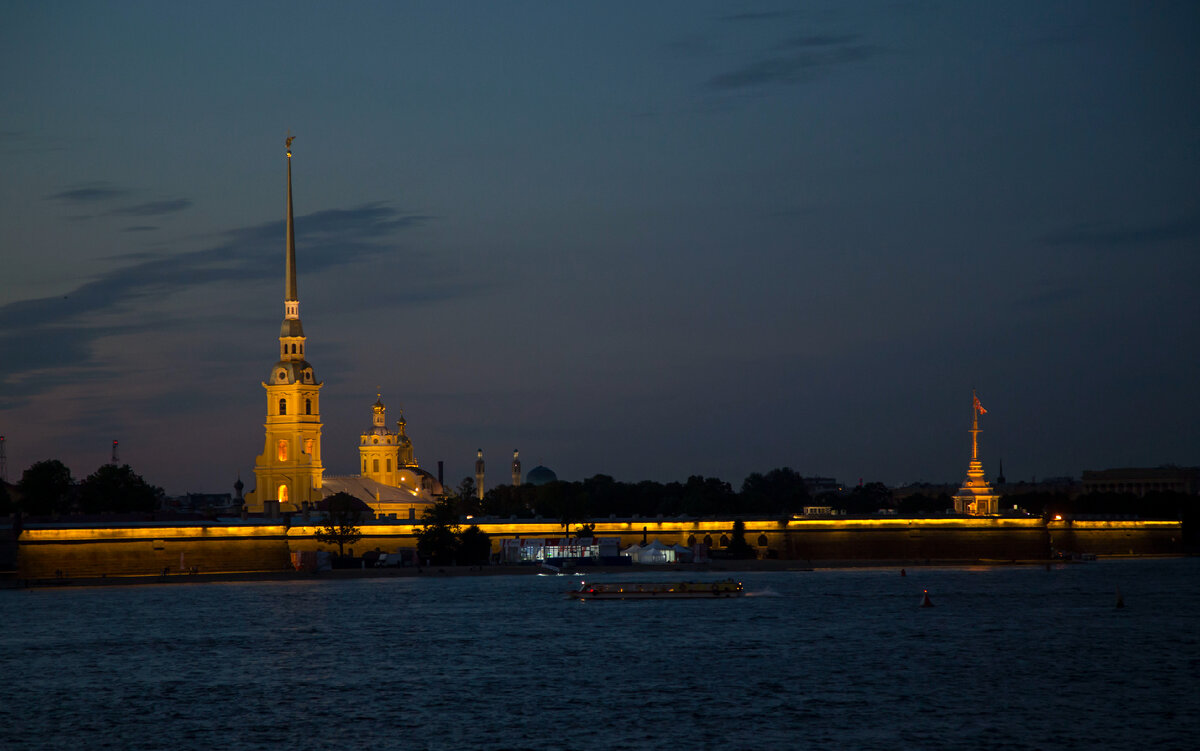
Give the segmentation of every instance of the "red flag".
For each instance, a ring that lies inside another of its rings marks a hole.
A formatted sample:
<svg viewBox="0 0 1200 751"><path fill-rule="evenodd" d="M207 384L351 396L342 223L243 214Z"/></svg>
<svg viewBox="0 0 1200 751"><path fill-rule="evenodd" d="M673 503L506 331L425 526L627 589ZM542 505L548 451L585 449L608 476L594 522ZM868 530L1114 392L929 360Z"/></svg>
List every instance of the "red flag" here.
<svg viewBox="0 0 1200 751"><path fill-rule="evenodd" d="M974 399L974 407L979 414L986 414L987 410L983 407L980 401L977 396Z"/></svg>

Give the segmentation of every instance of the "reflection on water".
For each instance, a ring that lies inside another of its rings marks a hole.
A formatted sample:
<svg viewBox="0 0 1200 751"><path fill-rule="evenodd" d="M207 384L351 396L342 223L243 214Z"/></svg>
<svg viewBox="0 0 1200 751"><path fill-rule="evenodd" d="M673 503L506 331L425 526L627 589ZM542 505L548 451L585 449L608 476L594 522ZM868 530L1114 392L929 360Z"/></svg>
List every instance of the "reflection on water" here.
<svg viewBox="0 0 1200 751"><path fill-rule="evenodd" d="M568 577L406 578L0 591L0 748L613 748L621 746L724 748L1073 748L1186 747L1200 732L1196 677L1200 672L1200 559L1101 562L1056 567L938 568L825 570L742 575L749 598L715 600L577 602L562 597L577 582ZM938 607L917 608L924 588ZM672 574L637 574L619 578L664 579ZM1126 607L1114 607L1118 587Z"/></svg>

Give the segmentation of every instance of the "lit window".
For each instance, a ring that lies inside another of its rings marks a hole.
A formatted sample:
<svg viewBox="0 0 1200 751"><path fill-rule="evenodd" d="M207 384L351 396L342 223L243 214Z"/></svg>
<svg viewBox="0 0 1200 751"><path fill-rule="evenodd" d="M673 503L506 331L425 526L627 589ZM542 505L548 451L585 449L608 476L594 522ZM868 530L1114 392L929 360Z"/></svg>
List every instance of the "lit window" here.
<svg viewBox="0 0 1200 751"><path fill-rule="evenodd" d="M313 439L305 439L305 444L304 453L312 455L313 443L314 443Z"/></svg>
<svg viewBox="0 0 1200 751"><path fill-rule="evenodd" d="M285 485L280 485L278 489L278 500L282 503L287 503L289 494L288 491L288 487Z"/></svg>
<svg viewBox="0 0 1200 751"><path fill-rule="evenodd" d="M288 443L286 439L281 439L278 443L278 449L277 453L279 461L286 461L288 457Z"/></svg>

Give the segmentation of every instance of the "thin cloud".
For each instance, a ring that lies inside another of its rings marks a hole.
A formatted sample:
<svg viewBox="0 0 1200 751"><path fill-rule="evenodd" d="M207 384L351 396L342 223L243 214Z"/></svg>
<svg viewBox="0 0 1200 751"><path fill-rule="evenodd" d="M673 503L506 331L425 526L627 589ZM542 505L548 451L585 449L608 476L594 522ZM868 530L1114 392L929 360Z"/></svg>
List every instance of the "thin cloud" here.
<svg viewBox="0 0 1200 751"><path fill-rule="evenodd" d="M736 22L761 21L774 20L788 16L790 13L782 11L762 11L758 12L750 11L722 16L718 20L728 22Z"/></svg>
<svg viewBox="0 0 1200 751"><path fill-rule="evenodd" d="M143 232L156 230L160 227L147 225L135 225L122 228L121 232Z"/></svg>
<svg viewBox="0 0 1200 751"><path fill-rule="evenodd" d="M92 203L113 200L127 195L132 191L128 189L119 187L107 182L96 182L81 184L46 197L45 199L70 203Z"/></svg>
<svg viewBox="0 0 1200 751"><path fill-rule="evenodd" d="M1054 246L1101 247L1129 247L1153 245L1200 236L1200 218L1193 217L1154 223L1120 225L1104 222L1081 223L1050 232L1040 237L1043 243Z"/></svg>
<svg viewBox="0 0 1200 751"><path fill-rule="evenodd" d="M92 354L95 340L131 329L93 327L89 322L136 308L145 297L166 298L208 285L273 278L279 274L279 249L284 233L284 222L275 221L226 231L217 237L217 243L201 250L171 255L126 256L136 262L106 272L63 295L17 301L0 307L0 352L6 353L0 364L0 388L13 399L43 391L41 373L95 367ZM303 238L305 272L314 272L351 263L390 250L389 240L399 231L422 224L426 217L403 214L386 204L376 203L353 208L322 211L296 218L297 233ZM448 298L463 293L466 285L438 285L438 294ZM168 319L139 325L150 328L174 325Z"/></svg>
<svg viewBox="0 0 1200 751"><path fill-rule="evenodd" d="M880 49L871 45L844 45L831 44L809 45L804 51L793 54L771 56L719 75L713 76L707 83L707 88L721 90L734 90L776 84L796 84L812 80L825 68L865 60L878 54Z"/></svg>
<svg viewBox="0 0 1200 751"><path fill-rule="evenodd" d="M844 45L849 45L858 39L859 35L848 34L842 35L820 34L810 34L795 37L785 40L776 45L776 49L797 49L826 47Z"/></svg>
<svg viewBox="0 0 1200 751"><path fill-rule="evenodd" d="M155 216L182 211L192 206L193 202L189 199L173 199L169 200L153 201L110 210L107 214L121 216Z"/></svg>

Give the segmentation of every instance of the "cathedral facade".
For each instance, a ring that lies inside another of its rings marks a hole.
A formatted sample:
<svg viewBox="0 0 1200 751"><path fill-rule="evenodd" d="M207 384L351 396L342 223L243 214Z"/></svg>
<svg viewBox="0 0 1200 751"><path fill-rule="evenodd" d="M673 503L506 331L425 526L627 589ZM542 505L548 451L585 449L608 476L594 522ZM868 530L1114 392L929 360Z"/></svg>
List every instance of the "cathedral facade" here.
<svg viewBox="0 0 1200 751"><path fill-rule="evenodd" d="M386 410L380 395L373 407L372 425L360 436L361 475L325 477L321 451L320 381L316 379L314 368L306 359L306 341L299 313L291 171L291 137L287 138L287 203L286 207L284 316L279 335L279 359L271 368L263 385L267 396L264 449L255 462L256 489L246 494L246 511L256 513L294 512L318 507L321 500L339 491L354 495L379 516L416 519L444 492L440 482L417 465L402 414L393 433L386 425Z"/></svg>

